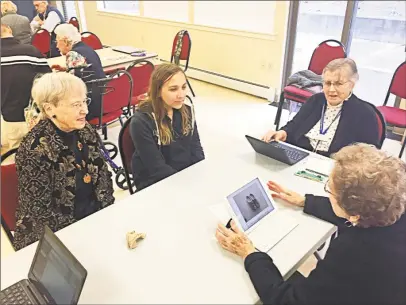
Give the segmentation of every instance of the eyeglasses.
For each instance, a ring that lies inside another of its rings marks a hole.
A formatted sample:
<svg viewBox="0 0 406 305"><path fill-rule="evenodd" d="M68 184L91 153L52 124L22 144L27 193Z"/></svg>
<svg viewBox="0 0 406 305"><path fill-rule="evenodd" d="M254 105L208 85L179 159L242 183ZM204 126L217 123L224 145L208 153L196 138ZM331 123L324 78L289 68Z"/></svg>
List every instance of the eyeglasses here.
<svg viewBox="0 0 406 305"><path fill-rule="evenodd" d="M329 179L328 179L325 184L324 189L325 192L330 194L334 196L334 195L329 186Z"/></svg>
<svg viewBox="0 0 406 305"><path fill-rule="evenodd" d="M329 88L330 88L333 84L334 88L338 89L342 88L345 84L349 82L350 81L342 82L335 82L327 81L323 81L323 85L324 87Z"/></svg>
<svg viewBox="0 0 406 305"><path fill-rule="evenodd" d="M81 110L79 109L86 108L87 110L88 104L89 106L91 102L91 98L87 98L81 102L76 102L70 105L70 108L72 108L76 110Z"/></svg>

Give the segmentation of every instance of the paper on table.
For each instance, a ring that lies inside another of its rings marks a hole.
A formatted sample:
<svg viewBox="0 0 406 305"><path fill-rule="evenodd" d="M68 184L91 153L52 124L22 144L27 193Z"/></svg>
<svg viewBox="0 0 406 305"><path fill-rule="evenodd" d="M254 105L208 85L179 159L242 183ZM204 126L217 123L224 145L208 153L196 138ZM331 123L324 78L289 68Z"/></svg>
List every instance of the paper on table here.
<svg viewBox="0 0 406 305"><path fill-rule="evenodd" d="M224 224L225 225L231 217L224 203L218 203L220 204L215 204L208 207L209 209L214 215L218 220L220 222Z"/></svg>
<svg viewBox="0 0 406 305"><path fill-rule="evenodd" d="M329 176L334 166L334 160L320 157L321 158L319 158L315 156L309 156L305 162L303 164L304 168L302 169L309 169L322 174Z"/></svg>

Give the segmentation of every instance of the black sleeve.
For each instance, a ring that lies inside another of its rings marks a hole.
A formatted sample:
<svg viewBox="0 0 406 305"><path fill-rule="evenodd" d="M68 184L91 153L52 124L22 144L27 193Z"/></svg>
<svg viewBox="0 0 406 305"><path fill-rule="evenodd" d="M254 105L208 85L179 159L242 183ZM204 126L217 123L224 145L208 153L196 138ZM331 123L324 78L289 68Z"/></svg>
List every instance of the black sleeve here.
<svg viewBox="0 0 406 305"><path fill-rule="evenodd" d="M345 219L338 217L334 212L331 205L330 200L326 197L316 196L307 194L303 211L307 214L311 215L331 223L337 226L344 226Z"/></svg>
<svg viewBox="0 0 406 305"><path fill-rule="evenodd" d="M47 62L43 62L45 63L37 65L35 67L35 73L38 74L43 74L47 73L52 72L52 71L48 63ZM35 54L34 56L38 58L45 58L41 53L39 50L35 49Z"/></svg>
<svg viewBox="0 0 406 305"><path fill-rule="evenodd" d="M320 95L318 94L312 96L304 103L299 111L285 126L280 129L283 130L287 133L288 137L288 141L289 143L289 138L294 137L294 136L298 131L303 122L306 120L315 109L315 108L319 108L317 106L319 102L316 98Z"/></svg>
<svg viewBox="0 0 406 305"><path fill-rule="evenodd" d="M374 145L377 147L379 146L379 129L377 119L375 112L369 104L365 103L363 107L367 108L362 111L362 115L358 124L357 125L357 130L358 134L357 141L363 143Z"/></svg>
<svg viewBox="0 0 406 305"><path fill-rule="evenodd" d="M139 155L152 180L154 181L158 181L171 175L177 171L165 163L165 160L154 137L153 130L149 123L146 115L142 113L136 112L132 118L130 125L130 134L134 144L135 148Z"/></svg>
<svg viewBox="0 0 406 305"><path fill-rule="evenodd" d="M203 149L201 145L200 139L198 131L196 121L195 123L194 130L191 143L191 160L192 164L194 164L200 161L205 159L205 157Z"/></svg>
<svg viewBox="0 0 406 305"><path fill-rule="evenodd" d="M245 268L249 275L255 289L263 304L287 305L302 304L307 304L308 293L303 284L305 278L299 274L294 281L289 280L284 281L282 276L270 257L266 253L256 252L247 256L244 263Z"/></svg>

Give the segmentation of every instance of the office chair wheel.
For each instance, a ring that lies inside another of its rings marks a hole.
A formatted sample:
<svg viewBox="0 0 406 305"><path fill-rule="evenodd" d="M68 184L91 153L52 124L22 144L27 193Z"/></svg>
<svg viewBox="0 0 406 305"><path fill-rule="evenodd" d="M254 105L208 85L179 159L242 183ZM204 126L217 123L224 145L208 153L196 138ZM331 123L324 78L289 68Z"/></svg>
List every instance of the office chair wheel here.
<svg viewBox="0 0 406 305"><path fill-rule="evenodd" d="M103 142L105 148L108 152L109 153L109 157L113 160L118 154L118 149L116 145L114 143L110 142Z"/></svg>
<svg viewBox="0 0 406 305"><path fill-rule="evenodd" d="M117 172L116 174L115 181L118 187L124 190L128 190L129 188L125 175L125 172L123 168L120 168ZM130 182L133 189L135 188L135 184L131 174L130 175Z"/></svg>

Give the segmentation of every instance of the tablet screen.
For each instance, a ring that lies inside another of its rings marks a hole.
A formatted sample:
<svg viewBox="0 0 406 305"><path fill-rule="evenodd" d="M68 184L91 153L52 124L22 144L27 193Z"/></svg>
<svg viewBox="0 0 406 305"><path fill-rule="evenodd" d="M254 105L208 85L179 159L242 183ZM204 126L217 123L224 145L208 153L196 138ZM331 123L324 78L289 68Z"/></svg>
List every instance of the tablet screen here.
<svg viewBox="0 0 406 305"><path fill-rule="evenodd" d="M244 231L248 230L251 227L257 223L257 222L275 209L270 199L258 178L257 178L245 185L228 196L227 195L227 199L233 210L240 224Z"/></svg>

